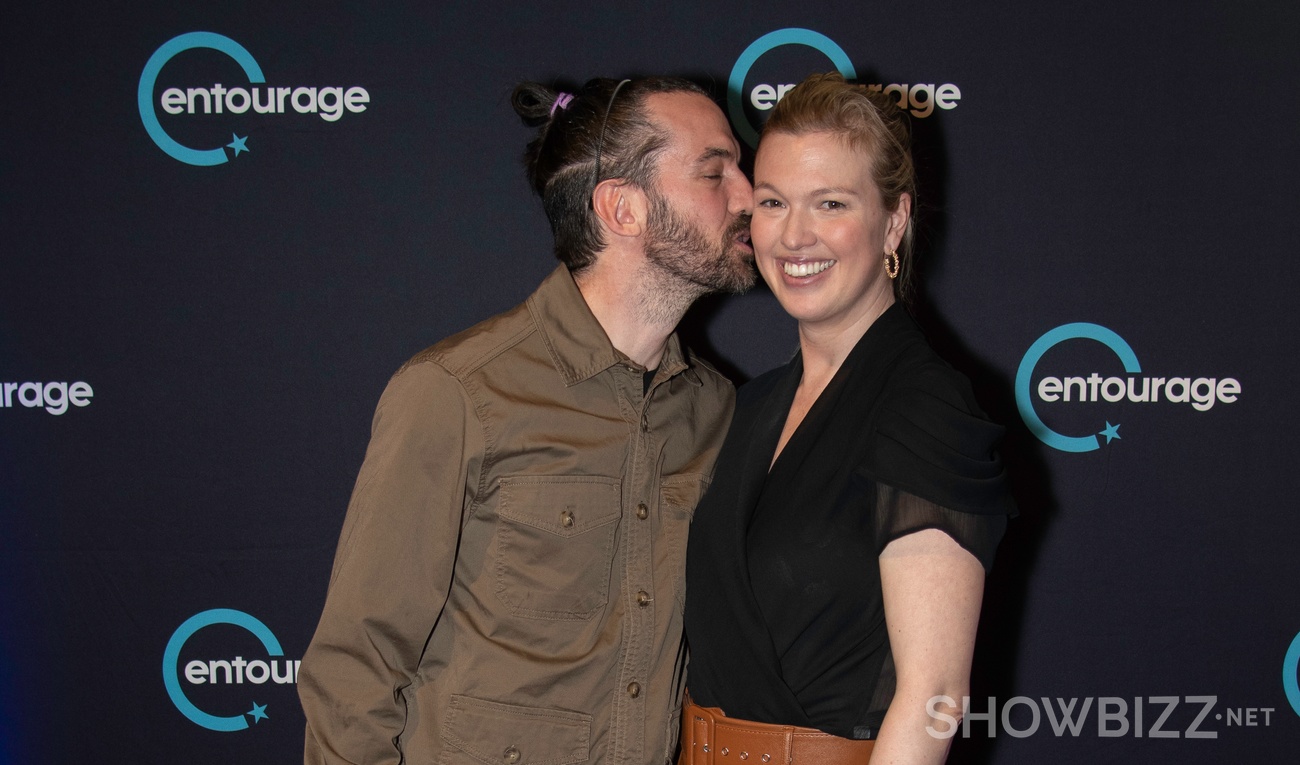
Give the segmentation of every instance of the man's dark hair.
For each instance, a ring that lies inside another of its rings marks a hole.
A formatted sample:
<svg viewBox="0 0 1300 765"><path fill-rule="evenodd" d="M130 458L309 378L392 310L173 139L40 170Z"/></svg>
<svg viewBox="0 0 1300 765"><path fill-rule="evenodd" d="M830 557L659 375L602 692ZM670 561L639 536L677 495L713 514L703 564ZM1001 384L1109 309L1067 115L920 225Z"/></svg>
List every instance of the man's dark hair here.
<svg viewBox="0 0 1300 765"><path fill-rule="evenodd" d="M591 79L575 94L563 93L541 83L525 82L515 87L511 104L526 124L540 128L535 138L528 144L524 157L529 181L541 198L554 236L555 255L575 274L593 263L605 244L591 200L595 188L604 179L619 178L649 191L654 185L657 156L670 140L661 127L652 123L646 112L646 98L652 94L684 92L708 96L700 86L680 78L652 77L623 81L604 78Z"/></svg>

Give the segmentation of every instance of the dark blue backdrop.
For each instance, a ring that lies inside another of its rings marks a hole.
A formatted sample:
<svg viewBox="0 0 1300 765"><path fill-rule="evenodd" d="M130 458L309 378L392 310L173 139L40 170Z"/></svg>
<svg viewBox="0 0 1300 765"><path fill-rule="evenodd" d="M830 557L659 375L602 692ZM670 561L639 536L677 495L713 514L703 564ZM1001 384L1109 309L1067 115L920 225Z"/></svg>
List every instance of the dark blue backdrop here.
<svg viewBox="0 0 1300 765"><path fill-rule="evenodd" d="M577 82L592 76L676 72L712 81L722 101L733 79L740 132L762 120L752 94L848 62L864 82L907 86L918 140L924 293L916 311L946 357L973 377L984 405L1010 428L1007 447L1022 508L991 577L978 650L973 712L994 711L954 745L953 762L1289 762L1300 739L1298 519L1292 495L1297 320L1289 308L1297 280L1295 194L1299 13L1288 3L1007 3L994 12L951 0L825 3L537 4L497 7L419 3L253 4L79 4L20 2L5 12L0 184L0 761L291 762L300 757L302 718L288 673L315 628L340 524L379 392L403 359L438 339L521 300L552 267L548 229L517 160L528 137L507 103L519 79ZM794 329L765 290L704 302L684 332L739 380L782 362L795 347ZM289 87L283 112L261 114L235 95L219 113L169 114L165 92ZM136 95L147 63L170 40L196 31L221 35L226 49L178 47L146 92L144 117ZM1040 381L1097 374L1096 401L1048 401ZM1189 380L1152 403L1104 395L1154 377ZM1195 408L1196 379L1236 380L1240 392ZM369 101L330 120L334 88L365 88ZM223 159L213 167L190 164L164 150L167 140ZM252 82L235 48L261 68L265 83ZM775 40L792 44L750 48L767 34L795 28ZM1059 730L1063 704L1083 725ZM218 661L215 681L188 668ZM1044 336L1042 358L1025 356Z"/></svg>

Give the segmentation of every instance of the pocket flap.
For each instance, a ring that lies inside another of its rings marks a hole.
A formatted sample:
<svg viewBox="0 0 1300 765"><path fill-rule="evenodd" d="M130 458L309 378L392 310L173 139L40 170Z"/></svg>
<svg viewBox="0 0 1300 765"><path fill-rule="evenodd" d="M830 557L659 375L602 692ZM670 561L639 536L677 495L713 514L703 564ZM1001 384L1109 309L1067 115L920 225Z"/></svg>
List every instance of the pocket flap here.
<svg viewBox="0 0 1300 765"><path fill-rule="evenodd" d="M502 517L564 537L572 537L614 521L621 516L620 485L618 479L596 476L516 476L501 479L501 499L498 510Z"/></svg>
<svg viewBox="0 0 1300 765"><path fill-rule="evenodd" d="M443 739L476 760L487 765L510 763L514 765L568 765L587 761L589 754L591 715L559 709L531 707L493 702L462 695L452 695L449 700L449 712L442 729Z"/></svg>
<svg viewBox="0 0 1300 765"><path fill-rule="evenodd" d="M692 516L696 506L702 497L709 484L708 478L700 474L681 474L663 478L661 482L661 499L666 504L684 509Z"/></svg>

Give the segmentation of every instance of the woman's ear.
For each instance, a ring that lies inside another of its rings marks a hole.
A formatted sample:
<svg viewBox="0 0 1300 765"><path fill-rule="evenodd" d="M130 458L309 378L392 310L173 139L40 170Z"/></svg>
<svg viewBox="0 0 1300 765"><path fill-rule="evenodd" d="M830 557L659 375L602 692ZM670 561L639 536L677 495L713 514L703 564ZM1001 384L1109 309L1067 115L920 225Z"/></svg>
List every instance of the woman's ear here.
<svg viewBox="0 0 1300 765"><path fill-rule="evenodd" d="M886 236L886 251L896 250L901 243L911 216L912 200L910 194L904 193L899 196L898 203L893 211L888 212L889 224Z"/></svg>

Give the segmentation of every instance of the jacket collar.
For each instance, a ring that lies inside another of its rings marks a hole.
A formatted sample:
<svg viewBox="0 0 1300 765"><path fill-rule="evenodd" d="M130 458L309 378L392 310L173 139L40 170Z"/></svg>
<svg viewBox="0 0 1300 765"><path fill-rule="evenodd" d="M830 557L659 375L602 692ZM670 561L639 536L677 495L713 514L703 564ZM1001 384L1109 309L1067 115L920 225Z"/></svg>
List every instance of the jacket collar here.
<svg viewBox="0 0 1300 765"><path fill-rule="evenodd" d="M615 348L597 319L591 312L567 267L560 264L527 300L527 307L542 337L553 362L567 387L584 381L617 364L623 364L635 369L642 368ZM668 338L657 377L664 380L689 368L676 332Z"/></svg>

